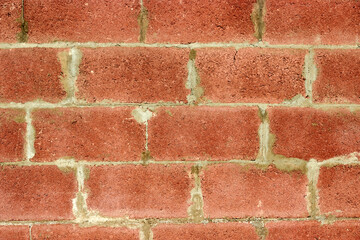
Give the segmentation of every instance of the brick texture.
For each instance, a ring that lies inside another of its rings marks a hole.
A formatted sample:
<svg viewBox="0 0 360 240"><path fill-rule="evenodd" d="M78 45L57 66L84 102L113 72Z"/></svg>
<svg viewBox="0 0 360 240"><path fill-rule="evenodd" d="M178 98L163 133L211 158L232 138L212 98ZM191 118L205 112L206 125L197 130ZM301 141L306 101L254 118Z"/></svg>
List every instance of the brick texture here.
<svg viewBox="0 0 360 240"><path fill-rule="evenodd" d="M268 230L267 240L290 239L298 240L307 239L344 239L355 240L360 238L360 223L357 221L339 221L335 223L331 224L322 224L318 222L312 221L308 221L300 222L294 221L296 222L272 222L265 225Z"/></svg>
<svg viewBox="0 0 360 240"><path fill-rule="evenodd" d="M227 239L252 240L258 239L255 229L252 225L243 223L213 223L209 224L197 224L175 225L159 225L153 229L154 240L168 240L166 239L183 240L191 239L194 240L208 240Z"/></svg>
<svg viewBox="0 0 360 240"><path fill-rule="evenodd" d="M29 30L28 36L30 42L76 41L83 42L88 42L92 41L99 42L136 42L139 37L139 29L137 19L140 12L140 6L138 1L131 0L115 1L90 0L86 1L70 1L52 0L48 1L40 0L34 0L32 1L25 1L25 10L26 8L25 18L28 22Z"/></svg>
<svg viewBox="0 0 360 240"><path fill-rule="evenodd" d="M299 44L354 44L359 41L360 31L360 3L357 1L341 1L333 0L327 1L317 0L305 2L301 0L266 0L265 30L264 41L272 43Z"/></svg>
<svg viewBox="0 0 360 240"><path fill-rule="evenodd" d="M202 182L204 205L204 212L206 217L217 218L243 218L252 216L257 217L307 217L306 198L305 200L307 180L305 175L297 171L289 173L278 170L270 166L266 171L252 166L244 166L232 164L210 166L206 167L203 173Z"/></svg>
<svg viewBox="0 0 360 240"><path fill-rule="evenodd" d="M72 157L79 160L98 161L135 161L140 160L145 143L145 127L136 122L131 115L132 108L58 108L60 109L40 110L36 110L33 114L36 134L35 147L36 153L34 161L52 161L66 157Z"/></svg>
<svg viewBox="0 0 360 240"><path fill-rule="evenodd" d="M3 42L10 42L12 43L17 41L18 37L18 33L21 32L21 23L20 19L21 15L21 1L17 0L2 0L0 3L0 30L1 28L0 37L0 41Z"/></svg>
<svg viewBox="0 0 360 240"><path fill-rule="evenodd" d="M301 50L275 49L254 49L249 48L240 50L230 49L202 49L197 52L196 64L201 82L201 85L204 89L204 99L215 102L251 102L278 103L290 99L299 94L305 95L305 90L304 77L302 76L305 52Z"/></svg>
<svg viewBox="0 0 360 240"><path fill-rule="evenodd" d="M258 152L258 127L261 120L257 117L258 111L256 108L210 107L178 107L174 108L161 108L157 109L154 117L149 120L149 149L152 156L157 160L216 160L239 159L255 159Z"/></svg>
<svg viewBox="0 0 360 240"><path fill-rule="evenodd" d="M149 218L174 217L176 218L187 217L187 208L189 207L190 191L193 186L190 180L189 175L190 170L188 167L171 165L167 166L157 165L142 166L138 165L134 166L91 167L90 175L87 186L89 190L88 205L91 209L98 211L103 215L115 217L121 217L128 216L132 218Z"/></svg>
<svg viewBox="0 0 360 240"><path fill-rule="evenodd" d="M49 49L44 48L40 49L0 49L0 80L1 84L0 91L0 102L24 102L37 100L41 100L49 102L58 102L66 97L66 93L60 77L65 77L66 75L62 70L60 62L58 58L58 53L66 50Z"/></svg>
<svg viewBox="0 0 360 240"><path fill-rule="evenodd" d="M320 169L320 173L318 182L319 196L319 201L320 211L324 214L331 214L335 216L344 217L360 217L360 201L358 197L360 193L360 189L359 185L360 181L359 174L360 176L360 168L353 166L337 166L330 168L324 167Z"/></svg>
<svg viewBox="0 0 360 240"><path fill-rule="evenodd" d="M81 228L75 225L36 225L32 227L32 240L39 240L47 239L56 240L72 239L85 240L106 239L119 240L139 240L139 235L137 231L124 228L102 227L86 227Z"/></svg>
<svg viewBox="0 0 360 240"><path fill-rule="evenodd" d="M270 122L270 131L275 135L276 139L273 149L274 153L282 155L286 157L293 157L308 160L312 158L319 160L323 160L356 152L360 150L360 115L358 111L351 112L346 109L332 109L326 110L307 108L272 108L268 110Z"/></svg>
<svg viewBox="0 0 360 240"><path fill-rule="evenodd" d="M318 69L318 76L313 86L313 91L314 101L320 103L360 103L360 71L358 66L360 65L360 50L337 50L333 51L325 50L317 50L316 53L315 63Z"/></svg>
<svg viewBox="0 0 360 240"><path fill-rule="evenodd" d="M29 226L0 226L0 240L16 239L17 240L30 240Z"/></svg>
<svg viewBox="0 0 360 240"><path fill-rule="evenodd" d="M0 173L0 179L1 183L0 188L1 197L0 202L0 220L58 220L73 219L72 208L72 200L75 196L77 189L76 181L73 173L65 173L55 166L33 166L29 167L11 166L2 166Z"/></svg>
<svg viewBox="0 0 360 240"><path fill-rule="evenodd" d="M84 99L89 102L96 102L104 100L109 100L125 102L156 102L163 101L167 102L186 101L186 96L191 92L185 86L187 75L186 67L188 59L188 50L184 50L156 48L106 48L102 49L83 49L83 60L80 69L80 75L77 84L78 91L77 95L79 99Z"/></svg>

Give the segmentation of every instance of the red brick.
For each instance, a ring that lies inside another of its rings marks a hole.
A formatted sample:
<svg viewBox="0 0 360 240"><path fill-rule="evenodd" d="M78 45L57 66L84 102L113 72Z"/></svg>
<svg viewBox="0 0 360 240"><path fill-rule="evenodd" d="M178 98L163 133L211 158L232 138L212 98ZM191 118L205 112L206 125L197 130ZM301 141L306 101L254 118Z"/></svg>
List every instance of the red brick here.
<svg viewBox="0 0 360 240"><path fill-rule="evenodd" d="M251 14L255 0L245 0L241 1L229 0L205 0L199 1L195 4L191 0L173 1L168 1L144 0L144 5L148 11L149 25L147 31L146 40L149 42L168 42L179 43L202 42L232 42L255 41L253 24L251 20Z"/></svg>
<svg viewBox="0 0 360 240"><path fill-rule="evenodd" d="M17 34L22 31L21 30L21 25L20 21L21 13L21 0L1 0L0 3L0 42L8 42L12 43L17 41Z"/></svg>
<svg viewBox="0 0 360 240"><path fill-rule="evenodd" d="M114 1L104 0L70 1L52 0L34 0L30 1L25 1L25 18L28 22L29 28L29 42L73 41L86 42L92 41L99 42L131 42L138 41L140 28L139 30L137 19L140 12L140 6L139 1L131 0Z"/></svg>
<svg viewBox="0 0 360 240"><path fill-rule="evenodd" d="M319 201L320 211L324 214L331 214L336 216L353 217L360 217L360 201L359 197L360 191L360 167L356 166L337 166L331 168L323 167L320 169L320 173L318 182L319 196Z"/></svg>
<svg viewBox="0 0 360 240"><path fill-rule="evenodd" d="M77 82L77 86L79 90L77 94L78 98L93 102L101 101L106 99L124 102L147 102L170 101L186 101L186 96L191 92L184 87L187 79L187 64L189 51L184 49L164 48L101 48L99 49L83 49L83 58L80 70L80 75Z"/></svg>
<svg viewBox="0 0 360 240"><path fill-rule="evenodd" d="M154 237L152 238L155 240L166 240L170 239L175 240L186 240L190 239L195 240L209 240L228 239L249 240L254 239L254 240L258 239L255 229L252 225L245 223L210 223L208 224L196 224L174 225L160 225L152 229Z"/></svg>
<svg viewBox="0 0 360 240"><path fill-rule="evenodd" d="M20 161L24 160L25 136L26 128L25 117L25 113L23 110L7 109L1 109L0 112L0 162L7 162Z"/></svg>
<svg viewBox="0 0 360 240"><path fill-rule="evenodd" d="M319 0L308 1L298 0L266 0L265 30L264 41L272 43L299 44L356 44L360 35L360 1L345 1L331 0L327 1Z"/></svg>
<svg viewBox="0 0 360 240"><path fill-rule="evenodd" d="M312 221L307 221L303 222L297 221L293 222L271 222L266 224L265 226L268 230L267 240L290 239L294 240L313 239L324 239L338 240L343 239L352 240L356 240L360 239L360 223L357 221L338 221L332 224L322 224L318 222Z"/></svg>
<svg viewBox="0 0 360 240"><path fill-rule="evenodd" d="M53 161L65 157L72 157L78 160L95 161L133 161L140 160L145 144L145 126L138 123L132 118L131 111L133 109L127 107L111 108L65 108L41 110L34 111L33 116L33 124L36 130L35 151L36 149L35 161Z"/></svg>
<svg viewBox="0 0 360 240"><path fill-rule="evenodd" d="M336 109L326 110L306 108L271 108L268 110L270 122L270 131L277 137L273 148L273 152L288 157L293 157L308 160L312 158L319 160L323 160L338 156L360 151L360 111L351 112L346 109Z"/></svg>
<svg viewBox="0 0 360 240"><path fill-rule="evenodd" d="M32 227L32 240L41 240L45 239L58 240L71 240L75 239L80 240L92 240L101 239L124 240L139 240L139 235L138 230L132 230L125 228L99 227L80 227L76 225L72 225L36 225Z"/></svg>
<svg viewBox="0 0 360 240"><path fill-rule="evenodd" d="M324 103L360 103L360 50L351 49L353 50L317 50L315 60L318 71L318 75L316 80L313 85L313 97L315 102Z"/></svg>
<svg viewBox="0 0 360 240"><path fill-rule="evenodd" d="M30 49L4 49L0 50L0 79L1 83L0 92L0 102L20 102L22 103L39 99L50 102L56 102L61 100L66 97L66 93L62 85L60 78L62 74L61 64L58 60L57 53L65 50L53 49L39 49L34 48Z"/></svg>
<svg viewBox="0 0 360 240"><path fill-rule="evenodd" d="M11 239L18 240L30 240L29 231L29 226L0 226L0 240L7 240Z"/></svg>
<svg viewBox="0 0 360 240"><path fill-rule="evenodd" d="M253 166L243 166L235 164L225 164L223 165L215 165L206 167L203 174L202 181L202 188L204 203L204 213L206 217L217 218L231 217L233 218L256 217L306 217L308 214L306 204L306 191L307 179L305 175L300 172L295 171L290 173L283 172L271 166L266 170L262 170Z"/></svg>
<svg viewBox="0 0 360 240"><path fill-rule="evenodd" d="M302 75L305 53L303 50L284 49L264 49L247 48L238 50L232 49L202 49L197 52L196 64L201 81L201 85L204 89L204 98L216 102L254 102L279 103L287 99L290 99L299 94L305 95L305 80Z"/></svg>
<svg viewBox="0 0 360 240"><path fill-rule="evenodd" d="M146 166L136 165L121 165L119 166L113 166L91 167L90 176L87 182L87 186L89 190L89 194L87 202L90 209L101 212L99 214L114 217L121 217L128 216L132 218L165 217L170 217L174 218L187 217L187 208L189 207L190 191L192 187L191 180L189 177L190 168L178 165L150 165Z"/></svg>
<svg viewBox="0 0 360 240"><path fill-rule="evenodd" d="M0 199L0 220L56 220L73 219L72 210L72 200L75 196L77 189L76 180L73 173L62 173L59 168L55 166L30 166L26 167L10 166L2 166L0 173L0 192L2 197Z"/></svg>
<svg viewBox="0 0 360 240"><path fill-rule="evenodd" d="M216 160L239 159L255 159L259 149L258 129L260 122L257 108L233 107L167 107L157 109L154 117L149 120L149 149L155 160Z"/></svg>

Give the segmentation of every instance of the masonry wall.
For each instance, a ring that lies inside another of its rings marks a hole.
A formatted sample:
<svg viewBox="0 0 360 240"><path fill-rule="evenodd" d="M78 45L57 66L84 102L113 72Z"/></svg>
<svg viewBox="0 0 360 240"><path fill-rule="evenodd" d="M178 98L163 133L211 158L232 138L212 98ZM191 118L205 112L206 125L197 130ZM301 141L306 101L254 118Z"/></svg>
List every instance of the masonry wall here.
<svg viewBox="0 0 360 240"><path fill-rule="evenodd" d="M138 239L142 240L187 239L360 239L360 0L240 0L201 0L197 1L133 0L110 1L104 0L0 0L0 239Z"/></svg>

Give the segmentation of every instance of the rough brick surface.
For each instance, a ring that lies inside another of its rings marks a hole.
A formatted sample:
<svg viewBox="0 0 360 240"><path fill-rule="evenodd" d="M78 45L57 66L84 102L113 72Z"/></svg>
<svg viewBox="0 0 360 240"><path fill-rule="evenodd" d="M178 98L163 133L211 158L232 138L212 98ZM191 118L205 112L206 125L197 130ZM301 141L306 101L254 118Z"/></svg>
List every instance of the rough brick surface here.
<svg viewBox="0 0 360 240"><path fill-rule="evenodd" d="M321 213L326 214L331 214L335 216L348 217L360 217L360 202L359 198L360 190L360 167L350 166L338 166L330 168L324 167L320 169L320 173L318 182L319 196L319 204Z"/></svg>
<svg viewBox="0 0 360 240"><path fill-rule="evenodd" d="M36 133L35 147L36 153L34 161L53 161L65 157L72 157L78 160L99 161L135 161L140 160L145 144L145 126L140 124L133 119L131 114L132 108L64 108L44 110L35 110L33 113L33 123Z"/></svg>
<svg viewBox="0 0 360 240"><path fill-rule="evenodd" d="M330 109L326 110L306 108L287 108L272 108L268 109L270 124L270 131L275 135L276 139L273 149L274 153L289 157L293 157L308 160L312 158L319 160L327 159L338 156L360 151L360 111L355 111L351 112L345 109Z"/></svg>
<svg viewBox="0 0 360 240"><path fill-rule="evenodd" d="M82 240L96 240L100 239L123 240L139 240L139 235L138 230L132 230L125 228L103 227L79 227L75 225L36 225L32 227L32 240L41 240L45 239L58 240L69 240L73 239Z"/></svg>
<svg viewBox="0 0 360 240"><path fill-rule="evenodd" d="M159 225L153 229L154 240L166 240L170 239L175 240L186 240L190 239L195 240L214 240L223 239L254 240L258 239L255 229L252 225L243 223L210 223L208 224L197 224L175 225Z"/></svg>
<svg viewBox="0 0 360 240"><path fill-rule="evenodd" d="M301 0L266 0L265 30L264 41L272 43L301 44L354 44L359 41L360 33L360 1L345 1L331 0L327 1L317 0L305 2Z"/></svg>
<svg viewBox="0 0 360 240"><path fill-rule="evenodd" d="M318 69L318 76L313 85L313 97L315 102L324 103L360 103L360 50L317 50L316 53L315 63Z"/></svg>
<svg viewBox="0 0 360 240"><path fill-rule="evenodd" d="M203 174L202 181L202 187L204 203L204 213L206 217L217 218L232 217L236 218L253 217L304 217L308 216L306 204L306 191L307 179L305 175L300 172L296 171L288 173L280 171L273 167L270 167L266 170L262 170L253 166L244 166L233 164L225 164L221 165L215 165L206 167Z"/></svg>
<svg viewBox="0 0 360 240"><path fill-rule="evenodd" d="M265 226L268 230L267 240L290 239L296 240L311 239L324 239L339 240L341 239L356 240L360 238L360 223L357 221L338 221L334 223L330 224L322 224L318 222L312 221L308 221L302 222L298 221L292 222L284 222L271 222L266 224Z"/></svg>
<svg viewBox="0 0 360 240"><path fill-rule="evenodd" d="M254 102L279 103L287 99L290 99L299 94L305 95L305 80L302 75L304 62L305 51L300 50L278 49L266 49L246 48L237 50L233 49L201 49L197 51L196 64L201 81L201 85L204 89L204 99L216 102Z"/></svg>
<svg viewBox="0 0 360 240"><path fill-rule="evenodd" d="M186 101L186 96L191 92L184 87L187 79L187 72L188 50L182 50L171 48L102 48L100 49L83 49L83 60L80 69L80 75L77 82L78 93L77 94L78 98L87 100L89 102L94 102L108 99L109 100L125 102L133 102Z"/></svg>
<svg viewBox="0 0 360 240"><path fill-rule="evenodd" d="M217 0L213 1L207 0L198 1L197 4L190 0L176 1L168 1L144 0L144 5L148 12L149 23L146 38L147 42L166 42L179 43L202 42L232 42L255 41L254 28L251 19L251 14L255 0L245 0L241 1L227 0Z"/></svg>
<svg viewBox="0 0 360 240"><path fill-rule="evenodd" d="M1 109L0 112L0 162L6 162L19 161L24 160L25 136L26 128L25 117L25 113L23 110L7 109Z"/></svg>
<svg viewBox="0 0 360 240"><path fill-rule="evenodd" d="M0 240L7 240L11 239L18 240L30 240L29 227L30 226L0 226Z"/></svg>
<svg viewBox="0 0 360 240"><path fill-rule="evenodd" d="M0 3L0 41L3 42L16 42L17 40L17 35L21 30L21 24L20 20L21 14L21 0L1 0Z"/></svg>
<svg viewBox="0 0 360 240"><path fill-rule="evenodd" d="M0 91L0 102L24 102L36 100L42 100L50 102L56 102L61 100L67 95L60 79L60 76L65 76L62 70L57 54L65 50L59 49L50 49L42 48L40 49L0 49L0 80L1 84Z"/></svg>
<svg viewBox="0 0 360 240"><path fill-rule="evenodd" d="M187 217L187 209L189 205L190 191L193 186L189 177L190 168L179 165L171 165L167 166L163 165L149 165L147 166L135 165L113 166L91 167L90 176L87 182L87 186L89 190L88 205L91 209L98 211L104 216L120 217L129 216L133 218L164 217L170 217L174 218Z"/></svg>
<svg viewBox="0 0 360 240"><path fill-rule="evenodd" d="M29 167L11 166L3 166L0 171L0 180L2 184L0 186L0 215L0 220L54 220L73 219L72 210L72 200L75 196L77 189L76 180L73 173L65 173L55 166L33 166Z"/></svg>
<svg viewBox="0 0 360 240"><path fill-rule="evenodd" d="M29 30L28 36L30 42L76 41L85 42L95 41L96 42L134 42L138 41L140 28L139 30L137 19L140 12L140 5L139 1L129 0L116 1L102 0L74 1L48 0L34 0L30 1L25 1L25 18L28 22Z"/></svg>
<svg viewBox="0 0 360 240"><path fill-rule="evenodd" d="M171 107L157 109L154 117L149 120L149 149L152 156L157 160L215 160L238 159L255 159L258 152L258 129L260 122L257 108L231 107Z"/></svg>

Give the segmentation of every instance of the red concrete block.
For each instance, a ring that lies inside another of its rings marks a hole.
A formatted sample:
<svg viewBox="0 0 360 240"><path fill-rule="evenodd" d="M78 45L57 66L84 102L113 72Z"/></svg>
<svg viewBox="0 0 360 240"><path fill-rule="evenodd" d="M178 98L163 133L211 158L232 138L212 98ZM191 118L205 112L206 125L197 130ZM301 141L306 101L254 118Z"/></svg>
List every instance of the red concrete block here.
<svg viewBox="0 0 360 240"><path fill-rule="evenodd" d="M196 224L174 225L159 225L152 229L153 235L153 240L166 240L170 239L175 240L216 240L223 239L254 240L258 239L255 229L251 224L243 223L210 223L208 224Z"/></svg>
<svg viewBox="0 0 360 240"><path fill-rule="evenodd" d="M25 136L26 132L25 113L23 110L7 109L1 109L0 112L0 162L7 162L20 161L24 160Z"/></svg>
<svg viewBox="0 0 360 240"><path fill-rule="evenodd" d="M0 42L7 42L12 43L17 42L18 37L17 34L22 31L21 30L21 23L20 19L21 15L21 0L1 0L0 3ZM1 60L0 63L1 65Z"/></svg>
<svg viewBox="0 0 360 240"><path fill-rule="evenodd" d="M232 218L259 217L304 217L308 216L306 204L306 190L307 180L306 176L300 172L296 171L289 173L281 171L271 166L266 170L262 170L253 166L243 166L235 164L225 164L223 165L214 165L206 167L203 173L202 182L202 188L204 203L204 213L206 217L217 218L231 217Z"/></svg>
<svg viewBox="0 0 360 240"><path fill-rule="evenodd" d="M266 0L265 30L264 41L272 43L293 44L357 44L360 34L360 1L345 1L331 0L327 1L317 0L310 1L296 0Z"/></svg>
<svg viewBox="0 0 360 240"><path fill-rule="evenodd" d="M147 42L165 42L180 43L203 42L234 42L255 41L254 32L255 32L253 24L251 20L251 16L255 0L245 0L241 1L229 0L205 0L199 1L195 4L191 0L173 1L144 0L144 5L148 12L149 23L146 38Z"/></svg>
<svg viewBox="0 0 360 240"><path fill-rule="evenodd" d="M67 96L60 78L61 77L66 76L62 71L61 65L58 58L58 53L65 50L53 49L47 49L43 48L35 49L0 49L0 80L1 84L0 91L0 102L20 102L22 103L39 99L49 102L58 102Z"/></svg>
<svg viewBox="0 0 360 240"><path fill-rule="evenodd" d="M360 151L360 111L351 112L346 109L334 109L326 110L307 108L268 108L270 123L270 131L275 135L276 139L273 148L273 152L288 157L293 157L307 160L314 158L320 161L342 155L346 155L351 153Z"/></svg>
<svg viewBox="0 0 360 240"><path fill-rule="evenodd" d="M50 0L33 0L31 1L25 1L25 18L28 22L29 28L29 42L36 42L71 41L88 42L92 41L99 42L131 42L138 41L140 30L137 19L140 12L140 5L139 1L131 0L114 1L102 0L72 1Z"/></svg>
<svg viewBox="0 0 360 240"><path fill-rule="evenodd" d="M240 159L255 159L257 155L259 146L258 129L260 122L257 108L235 107L169 107L157 109L154 117L149 120L149 149L155 160L217 160Z"/></svg>
<svg viewBox="0 0 360 240"><path fill-rule="evenodd" d="M75 177L73 173L67 173L61 172L59 168L55 166L30 166L26 167L14 166L3 166L0 171L0 190L1 194L0 203L0 220L58 220L73 219L72 208L72 200L75 196L77 189L77 185Z"/></svg>
<svg viewBox="0 0 360 240"><path fill-rule="evenodd" d="M266 240L293 239L291 240L316 239L320 239L339 240L343 239L352 240L356 240L360 239L360 223L357 221L338 221L332 224L322 224L318 222L314 221L293 221L295 222L290 221L288 222L283 221L279 222L270 222L265 225L268 230L268 234Z"/></svg>
<svg viewBox="0 0 360 240"><path fill-rule="evenodd" d="M154 102L163 101L167 102L186 101L186 97L191 91L185 88L187 78L187 64L189 51L185 49L163 48L101 48L97 49L82 49L83 55L82 63L80 67L80 75L77 81L78 92L76 96L89 102L98 102L104 100L111 100L125 102Z"/></svg>
<svg viewBox="0 0 360 240"><path fill-rule="evenodd" d="M11 239L18 240L30 240L29 227L30 226L0 226L0 240L7 240Z"/></svg>
<svg viewBox="0 0 360 240"><path fill-rule="evenodd" d="M32 228L32 240L41 240L45 239L58 240L75 240L73 239L82 240L96 240L100 239L123 240L139 240L139 235L138 230L124 228L124 227L119 228L107 227L81 227L74 225L67 224L65 225L34 225Z"/></svg>
<svg viewBox="0 0 360 240"><path fill-rule="evenodd" d="M120 165L116 166L111 166L91 167L90 176L86 184L89 192L87 201L88 207L92 210L99 211L101 215L113 217L121 217L128 216L131 218L150 218L148 217L159 218L165 217L176 218L187 217L187 208L189 207L190 191L193 187L192 182L189 176L190 169L186 166L176 165L150 165L146 166L136 165Z"/></svg>
<svg viewBox="0 0 360 240"><path fill-rule="evenodd" d="M322 103L360 103L360 50L351 49L353 50L317 50L316 53L315 62L318 69L318 75L316 80L313 84L313 98L315 102Z"/></svg>
<svg viewBox="0 0 360 240"><path fill-rule="evenodd" d="M305 95L305 80L302 75L305 56L306 52L302 50L284 49L262 49L248 48L236 50L231 49L201 49L197 51L196 64L201 81L201 85L204 89L204 98L216 102L250 102L279 103L292 98L298 94Z"/></svg>
<svg viewBox="0 0 360 240"><path fill-rule="evenodd" d="M135 161L140 160L142 152L145 146L145 126L135 121L131 114L132 108L123 107L117 108L66 108L39 110L33 111L33 123L36 132L35 147L36 153L34 159L36 161L53 161L65 157L71 157L78 160L95 161Z"/></svg>
<svg viewBox="0 0 360 240"><path fill-rule="evenodd" d="M360 201L359 197L360 191L360 167L354 166L344 166L339 165L331 168L323 167L320 169L320 173L318 182L319 196L319 204L321 213L326 214L331 214L335 216L344 217L360 217Z"/></svg>

